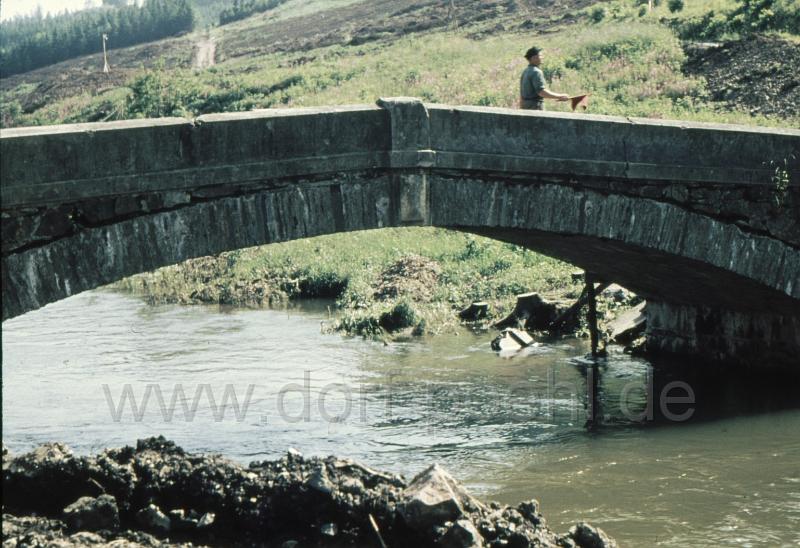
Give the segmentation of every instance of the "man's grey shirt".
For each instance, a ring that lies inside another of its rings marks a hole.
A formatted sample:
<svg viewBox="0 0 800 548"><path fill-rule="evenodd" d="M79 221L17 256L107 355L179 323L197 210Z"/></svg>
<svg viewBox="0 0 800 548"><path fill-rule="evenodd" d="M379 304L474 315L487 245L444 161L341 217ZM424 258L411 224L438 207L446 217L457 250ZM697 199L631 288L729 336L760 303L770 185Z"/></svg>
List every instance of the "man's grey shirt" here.
<svg viewBox="0 0 800 548"><path fill-rule="evenodd" d="M533 65L530 65L523 71L520 82L520 95L523 100L538 103L543 101L539 96L539 92L546 88L545 79L542 70Z"/></svg>

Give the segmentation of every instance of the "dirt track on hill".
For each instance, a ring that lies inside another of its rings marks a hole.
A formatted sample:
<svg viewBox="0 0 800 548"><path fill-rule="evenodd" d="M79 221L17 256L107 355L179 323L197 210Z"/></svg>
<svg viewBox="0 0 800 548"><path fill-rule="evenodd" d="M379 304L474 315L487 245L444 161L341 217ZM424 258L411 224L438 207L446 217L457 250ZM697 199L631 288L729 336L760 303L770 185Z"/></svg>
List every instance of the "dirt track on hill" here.
<svg viewBox="0 0 800 548"><path fill-rule="evenodd" d="M215 63L216 39L208 34L206 37L200 40L195 44L196 48L194 63L194 68L201 69L212 67Z"/></svg>

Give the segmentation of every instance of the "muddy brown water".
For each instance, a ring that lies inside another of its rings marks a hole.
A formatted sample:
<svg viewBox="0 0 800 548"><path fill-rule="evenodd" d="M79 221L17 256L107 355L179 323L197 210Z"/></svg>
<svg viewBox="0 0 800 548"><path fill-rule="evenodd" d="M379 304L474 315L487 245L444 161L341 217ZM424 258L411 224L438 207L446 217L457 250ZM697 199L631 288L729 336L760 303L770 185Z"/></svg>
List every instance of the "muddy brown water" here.
<svg viewBox="0 0 800 548"><path fill-rule="evenodd" d="M388 345L321 333L320 325L329 319L326 303L309 303L284 310L227 310L216 307L149 306L134 297L93 290L3 323L3 443L16 454L40 443L59 439L81 454L133 443L138 438L162 433L190 451L220 452L242 462L279 457L291 446L307 454L348 456L380 468L412 475L433 461L440 462L478 495L510 503L537 497L551 526L561 531L582 518L603 527L625 546L795 546L800 544L800 403L796 397L797 379L778 373L732 374L695 364L687 367L670 366L668 375L647 362L614 352L600 370L598 404L599 428L586 430L586 344L581 341L544 342L523 355L499 356L489 349L491 334L466 331ZM672 399L693 396L695 401L662 403L662 392ZM648 419L648 392L653 394L652 421Z"/></svg>

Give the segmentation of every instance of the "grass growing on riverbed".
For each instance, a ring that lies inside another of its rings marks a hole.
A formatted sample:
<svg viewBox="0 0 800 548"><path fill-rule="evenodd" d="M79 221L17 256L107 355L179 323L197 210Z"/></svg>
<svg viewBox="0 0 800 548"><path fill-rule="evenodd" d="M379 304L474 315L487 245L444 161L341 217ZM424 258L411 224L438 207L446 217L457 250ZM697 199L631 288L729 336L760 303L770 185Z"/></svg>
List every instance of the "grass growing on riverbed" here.
<svg viewBox="0 0 800 548"><path fill-rule="evenodd" d="M319 297L336 299L342 313L331 328L364 335L375 335L387 330L410 327L419 332L436 332L458 324L456 310L476 300L490 301L494 313L499 315L512 305L516 294L532 290L553 295L578 294L581 286L571 278L572 266L517 246L467 234L434 228L394 228L319 237L235 251L213 258L203 258L123 280L117 286L145 296L152 302L211 303L256 306L279 303L291 298Z"/></svg>

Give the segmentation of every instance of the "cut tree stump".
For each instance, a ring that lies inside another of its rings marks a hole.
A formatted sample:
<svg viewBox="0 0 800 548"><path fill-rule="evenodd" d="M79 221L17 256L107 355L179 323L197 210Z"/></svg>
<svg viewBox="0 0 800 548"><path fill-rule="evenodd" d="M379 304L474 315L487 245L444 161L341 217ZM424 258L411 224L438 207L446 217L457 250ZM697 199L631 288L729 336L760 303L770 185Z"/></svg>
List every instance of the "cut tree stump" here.
<svg viewBox="0 0 800 548"><path fill-rule="evenodd" d="M557 309L556 304L547 301L543 299L536 293L525 293L517 296L517 301L514 310L505 318L495 323L494 327L501 329L512 327L517 328L524 327L527 329L545 329L557 315Z"/></svg>
<svg viewBox="0 0 800 548"><path fill-rule="evenodd" d="M474 321L488 317L489 305L485 302L473 302L466 308L459 312L459 319L467 321Z"/></svg>

